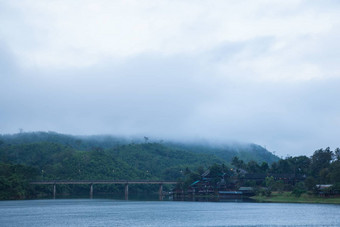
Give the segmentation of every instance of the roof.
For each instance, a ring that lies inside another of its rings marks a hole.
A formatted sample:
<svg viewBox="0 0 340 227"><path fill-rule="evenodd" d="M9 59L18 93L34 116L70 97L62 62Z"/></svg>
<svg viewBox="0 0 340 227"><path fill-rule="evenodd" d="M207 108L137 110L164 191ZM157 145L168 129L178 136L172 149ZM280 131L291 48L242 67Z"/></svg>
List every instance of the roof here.
<svg viewBox="0 0 340 227"><path fill-rule="evenodd" d="M199 180L198 180L194 182L189 186L192 186L198 183L199 182L201 181Z"/></svg>
<svg viewBox="0 0 340 227"><path fill-rule="evenodd" d="M320 189L324 189L334 186L331 184L317 184L316 187L318 187Z"/></svg>
<svg viewBox="0 0 340 227"><path fill-rule="evenodd" d="M221 194L232 195L239 195L244 194L240 191L220 191L217 193Z"/></svg>
<svg viewBox="0 0 340 227"><path fill-rule="evenodd" d="M253 189L253 187L240 187L239 190L242 191L252 191Z"/></svg>

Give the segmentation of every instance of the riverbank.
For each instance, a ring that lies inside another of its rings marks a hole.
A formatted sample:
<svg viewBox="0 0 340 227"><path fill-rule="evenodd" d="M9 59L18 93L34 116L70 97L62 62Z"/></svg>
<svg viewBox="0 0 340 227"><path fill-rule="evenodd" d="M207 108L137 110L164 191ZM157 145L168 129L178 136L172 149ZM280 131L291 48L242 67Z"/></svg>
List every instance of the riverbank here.
<svg viewBox="0 0 340 227"><path fill-rule="evenodd" d="M264 196L254 196L250 198L253 199L259 202L263 202L284 203L310 203L329 204L340 204L340 197L322 197L313 195L303 194L299 197L297 197L289 192L285 192L281 193L277 192L273 192L271 196L268 197Z"/></svg>

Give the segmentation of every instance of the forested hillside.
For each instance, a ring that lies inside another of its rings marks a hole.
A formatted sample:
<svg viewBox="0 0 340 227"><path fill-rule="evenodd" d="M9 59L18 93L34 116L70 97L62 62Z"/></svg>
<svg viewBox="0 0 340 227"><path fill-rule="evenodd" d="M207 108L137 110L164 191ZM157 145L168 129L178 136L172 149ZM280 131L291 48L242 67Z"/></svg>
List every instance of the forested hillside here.
<svg viewBox="0 0 340 227"><path fill-rule="evenodd" d="M224 164L228 166L232 157L237 156L245 161L253 158L261 163L265 161L271 163L274 156L266 150L258 150L259 146L250 145L245 149L237 150L199 145L159 142L151 142L148 138L134 139L119 138L108 136L99 136L79 137L54 133L37 132L33 133L23 133L12 135L0 135L0 162L1 166L0 185L0 190L7 193L0 195L1 198L25 198L35 190L27 184L32 180L56 180L60 179L67 180L113 179L118 180L146 179L153 180L159 179L164 180L176 180L184 176L185 172L190 170L205 169L214 164Z"/></svg>
<svg viewBox="0 0 340 227"><path fill-rule="evenodd" d="M68 146L58 144L49 142L40 142L42 143L23 144L15 145L1 144L0 151L1 162L25 165L38 169L41 174L38 178L51 179L150 179L169 179L174 180L180 177L180 171L188 167L193 167L201 165L205 167L215 163L222 163L222 160L212 155L206 154L198 154L182 150L177 150L166 147L160 144L151 143L145 144L134 144L124 145L110 149L95 148L89 151L80 151Z"/></svg>
<svg viewBox="0 0 340 227"><path fill-rule="evenodd" d="M264 148L258 145L254 144L243 144L239 143L225 144L217 144L219 145L211 144L207 144L201 143L203 144L187 143L167 143L167 146L178 148L194 152L201 153L206 153L215 155L220 158L229 163L230 163L235 156L246 162L253 161L260 163L266 162L270 164L279 160L279 158Z"/></svg>
<svg viewBox="0 0 340 227"><path fill-rule="evenodd" d="M180 142L157 140L152 140L152 138L145 137L141 138L131 137L117 137L105 135L103 136L76 136L60 134L53 132L33 132L31 133L21 133L10 135L0 135L0 141L5 141L9 144L23 144L45 142L51 142L71 147L78 150L89 151L96 148L105 149L119 148L122 145L152 143L159 143L171 149L183 150L203 154L213 154L227 162L230 163L235 156L246 162L251 161L272 163L280 159L264 148L256 144L238 143L221 144L205 143L200 141L190 142Z"/></svg>

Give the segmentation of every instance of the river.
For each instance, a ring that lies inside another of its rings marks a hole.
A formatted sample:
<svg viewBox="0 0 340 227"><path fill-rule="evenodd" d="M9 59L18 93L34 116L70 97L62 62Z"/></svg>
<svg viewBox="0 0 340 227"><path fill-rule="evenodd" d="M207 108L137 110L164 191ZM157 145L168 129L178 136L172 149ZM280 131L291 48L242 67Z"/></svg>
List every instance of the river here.
<svg viewBox="0 0 340 227"><path fill-rule="evenodd" d="M0 201L0 226L27 226L31 227L40 226L270 226L340 226L340 205L314 204L263 203L241 202L191 202L169 201L129 201L109 199L57 199L55 200L35 200L13 201Z"/></svg>

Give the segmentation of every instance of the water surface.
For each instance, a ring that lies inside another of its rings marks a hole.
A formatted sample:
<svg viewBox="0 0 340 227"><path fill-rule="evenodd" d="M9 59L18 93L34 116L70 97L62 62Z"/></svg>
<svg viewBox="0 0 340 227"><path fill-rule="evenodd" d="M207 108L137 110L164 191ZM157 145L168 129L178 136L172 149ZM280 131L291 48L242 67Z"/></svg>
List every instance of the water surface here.
<svg viewBox="0 0 340 227"><path fill-rule="evenodd" d="M127 201L107 199L57 199L55 200L37 200L15 201L0 201L0 226L28 226L32 227L37 226L340 226L340 205L315 204L300 204L266 203L230 202L187 202L165 201Z"/></svg>

